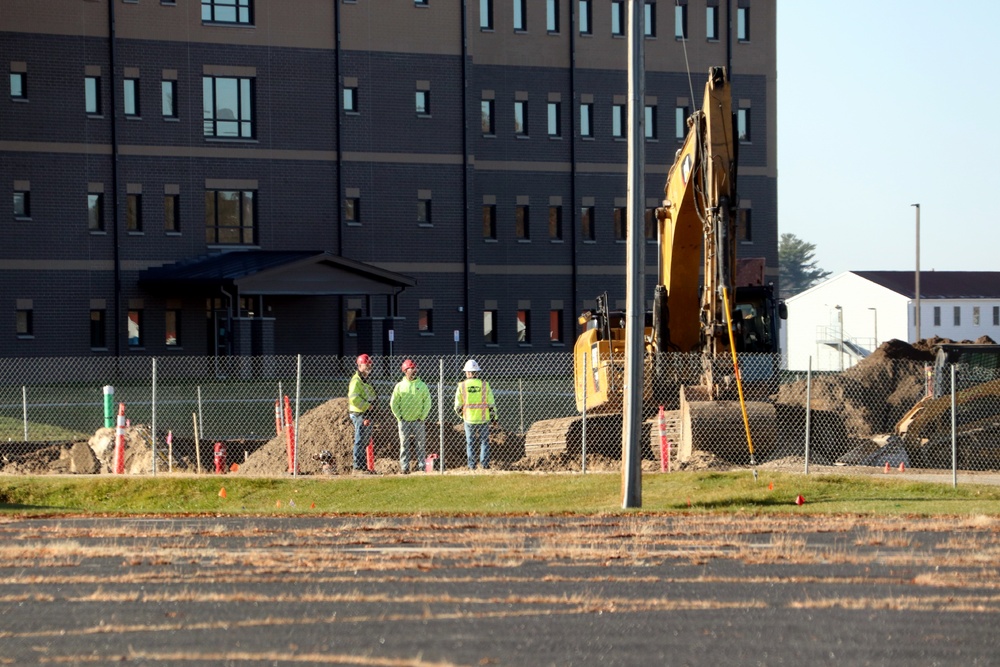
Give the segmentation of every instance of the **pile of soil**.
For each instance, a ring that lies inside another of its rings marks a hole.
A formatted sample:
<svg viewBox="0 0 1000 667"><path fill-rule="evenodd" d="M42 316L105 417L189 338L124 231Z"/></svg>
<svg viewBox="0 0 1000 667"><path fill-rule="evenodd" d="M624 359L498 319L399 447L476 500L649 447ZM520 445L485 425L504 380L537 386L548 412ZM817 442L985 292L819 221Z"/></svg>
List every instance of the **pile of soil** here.
<svg viewBox="0 0 1000 667"><path fill-rule="evenodd" d="M93 474L101 471L101 464L91 447L85 442L66 442L62 443L17 443L28 451L17 454L4 454L0 468L0 474L23 475L62 474Z"/></svg>

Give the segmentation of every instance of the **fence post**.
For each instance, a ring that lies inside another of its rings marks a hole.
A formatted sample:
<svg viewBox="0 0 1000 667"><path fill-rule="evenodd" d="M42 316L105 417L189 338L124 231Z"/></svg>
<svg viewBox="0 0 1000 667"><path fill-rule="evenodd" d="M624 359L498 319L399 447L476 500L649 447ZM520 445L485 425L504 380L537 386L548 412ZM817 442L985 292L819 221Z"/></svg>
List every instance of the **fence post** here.
<svg viewBox="0 0 1000 667"><path fill-rule="evenodd" d="M200 384L197 388L197 395L198 417L198 435L200 438L204 438L203 427L203 421L202 404L201 389ZM199 462L199 469L200 467L200 460Z"/></svg>
<svg viewBox="0 0 1000 667"><path fill-rule="evenodd" d="M582 355L583 371L581 375L583 387L582 391L583 401L581 429L581 445L582 467L582 473L586 473L586 414L588 375L586 352Z"/></svg>
<svg viewBox="0 0 1000 667"><path fill-rule="evenodd" d="M196 412L192 414L194 430L195 449L196 459L196 474L201 474L200 443L200 438L199 434L200 430L199 423L199 416Z"/></svg>
<svg viewBox="0 0 1000 667"><path fill-rule="evenodd" d="M811 426L811 374L812 358L810 355L808 363L806 383L805 418L805 466L804 473L809 474L809 466Z"/></svg>
<svg viewBox="0 0 1000 667"><path fill-rule="evenodd" d="M523 379L519 379L519 405L520 425L520 429L519 433L523 435L524 433L524 409L523 405L524 401L523 392Z"/></svg>
<svg viewBox="0 0 1000 667"><path fill-rule="evenodd" d="M952 460L953 488L957 488L957 434L956 395L956 365L952 364L950 368L951 372L951 428L952 450Z"/></svg>
<svg viewBox="0 0 1000 667"><path fill-rule="evenodd" d="M157 361L155 357L152 360L152 374L151 397L151 437L152 459L152 475L156 477L156 467L157 463L156 458L157 453L156 448L156 397L157 375Z"/></svg>
<svg viewBox="0 0 1000 667"><path fill-rule="evenodd" d="M22 385L22 401L23 423L24 441L27 442L28 440L28 429L27 406L27 399L26 386Z"/></svg>
<svg viewBox="0 0 1000 667"><path fill-rule="evenodd" d="M111 385L106 385L103 387L104 405L104 428L111 428L115 425L114 412L114 387Z"/></svg>
<svg viewBox="0 0 1000 667"><path fill-rule="evenodd" d="M296 444L293 454L293 476L297 476L298 472L298 454L299 434L298 430L300 409L301 383L301 354L297 354L297 361L296 388L296 403L294 421L294 441Z"/></svg>
<svg viewBox="0 0 1000 667"><path fill-rule="evenodd" d="M445 470L444 433L444 426L443 422L444 416L444 361L442 357L439 361L438 405L439 427L439 470L442 474Z"/></svg>

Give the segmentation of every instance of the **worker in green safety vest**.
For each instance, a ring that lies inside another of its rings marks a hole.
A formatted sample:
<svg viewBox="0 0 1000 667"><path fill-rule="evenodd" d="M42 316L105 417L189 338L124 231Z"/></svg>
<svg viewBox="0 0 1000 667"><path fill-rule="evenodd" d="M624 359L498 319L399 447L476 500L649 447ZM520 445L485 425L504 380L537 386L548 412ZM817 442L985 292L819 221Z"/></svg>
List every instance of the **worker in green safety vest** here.
<svg viewBox="0 0 1000 667"><path fill-rule="evenodd" d="M473 443L479 441L479 463L482 469L490 469L489 423L497 421L497 412L492 391L488 383L476 376L482 370L475 360L469 359L463 369L467 378L457 386L454 403L454 411L464 421L467 449L467 463L470 470L476 469L476 459L473 448Z"/></svg>
<svg viewBox="0 0 1000 667"><path fill-rule="evenodd" d="M356 361L358 369L350 381L348 391L349 415L354 427L353 464L354 471L358 473L374 473L367 466L366 446L373 436L373 430L372 417L376 395L374 387L369 383L369 376L373 362L368 354L360 354Z"/></svg>

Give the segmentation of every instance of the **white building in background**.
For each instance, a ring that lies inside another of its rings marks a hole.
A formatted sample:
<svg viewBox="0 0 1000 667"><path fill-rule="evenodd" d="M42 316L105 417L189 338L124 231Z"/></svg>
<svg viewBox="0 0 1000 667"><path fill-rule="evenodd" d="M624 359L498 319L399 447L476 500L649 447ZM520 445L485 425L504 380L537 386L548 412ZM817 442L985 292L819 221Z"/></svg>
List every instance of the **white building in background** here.
<svg viewBox="0 0 1000 667"><path fill-rule="evenodd" d="M851 367L885 341L893 339L916 342L915 274L911 271L851 271L839 274L801 293L787 299L788 319L784 321L781 334L788 370L807 370L812 359L812 370L834 371ZM928 271L920 273L920 338L942 337L956 341L973 340L986 336L1000 343L1000 272Z"/></svg>

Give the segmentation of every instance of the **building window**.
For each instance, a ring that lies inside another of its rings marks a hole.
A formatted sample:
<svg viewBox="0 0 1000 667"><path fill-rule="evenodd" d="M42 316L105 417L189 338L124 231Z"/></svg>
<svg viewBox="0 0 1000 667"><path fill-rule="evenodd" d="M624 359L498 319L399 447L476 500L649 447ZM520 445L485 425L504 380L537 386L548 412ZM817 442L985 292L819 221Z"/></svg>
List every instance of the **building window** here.
<svg viewBox="0 0 1000 667"><path fill-rule="evenodd" d="M941 325L941 310L939 306L934 306L933 311L933 324L937 327Z"/></svg>
<svg viewBox="0 0 1000 667"><path fill-rule="evenodd" d="M429 96L429 91L423 90L418 90L415 94L415 110L418 115L430 115Z"/></svg>
<svg viewBox="0 0 1000 667"><path fill-rule="evenodd" d="M719 10L718 6L708 6L706 10L706 36L708 40L719 40Z"/></svg>
<svg viewBox="0 0 1000 667"><path fill-rule="evenodd" d="M558 205L549 205L548 218L549 236L550 240L562 240L562 207Z"/></svg>
<svg viewBox="0 0 1000 667"><path fill-rule="evenodd" d="M594 208L586 206L581 208L581 236L584 241L594 241L596 237L595 235L594 216Z"/></svg>
<svg viewBox="0 0 1000 667"><path fill-rule="evenodd" d="M548 126L548 135L551 137L561 137L560 102L549 102L547 106Z"/></svg>
<svg viewBox="0 0 1000 667"><path fill-rule="evenodd" d="M417 199L417 223L420 225L428 226L432 225L431 206L431 202L430 198L422 198Z"/></svg>
<svg viewBox="0 0 1000 667"><path fill-rule="evenodd" d="M651 38L656 36L656 4L648 0L644 4L644 35Z"/></svg>
<svg viewBox="0 0 1000 667"><path fill-rule="evenodd" d="M675 38L680 39L686 39L688 35L687 24L687 4L679 4L675 6Z"/></svg>
<svg viewBox="0 0 1000 667"><path fill-rule="evenodd" d="M18 308L16 311L16 335L19 337L33 337L33 308Z"/></svg>
<svg viewBox="0 0 1000 667"><path fill-rule="evenodd" d="M140 108L139 85L139 79L127 78L123 82L123 94L124 114L128 117L138 117L141 115Z"/></svg>
<svg viewBox="0 0 1000 667"><path fill-rule="evenodd" d="M645 125L644 132L646 140L657 140L657 134L656 128L657 124L657 107L654 105L646 105L644 108L645 119L644 117Z"/></svg>
<svg viewBox="0 0 1000 667"><path fill-rule="evenodd" d="M480 28L484 30L492 30L494 26L493 15L493 0L480 0Z"/></svg>
<svg viewBox="0 0 1000 667"><path fill-rule="evenodd" d="M515 31L527 31L527 17L526 0L513 0L513 26Z"/></svg>
<svg viewBox="0 0 1000 667"><path fill-rule="evenodd" d="M205 76L203 82L204 105L203 103L204 136L250 139L254 137L253 113L254 99L254 82L253 78L209 77Z"/></svg>
<svg viewBox="0 0 1000 667"><path fill-rule="evenodd" d="M173 80L161 80L161 92L162 114L164 118L178 118L177 107L177 82Z"/></svg>
<svg viewBox="0 0 1000 667"><path fill-rule="evenodd" d="M351 304L345 309L344 324L345 332L352 335L356 335L357 331L357 323L362 314L362 309Z"/></svg>
<svg viewBox="0 0 1000 667"><path fill-rule="evenodd" d="M529 205L520 204L515 206L515 238L519 240L530 240L529 213Z"/></svg>
<svg viewBox="0 0 1000 667"><path fill-rule="evenodd" d="M494 116L494 100L491 99L487 100L485 99L481 101L481 115L482 133L485 135L495 135Z"/></svg>
<svg viewBox="0 0 1000 667"><path fill-rule="evenodd" d="M627 217L625 207L615 207L613 210L613 221L614 237L616 241L625 241L627 237Z"/></svg>
<svg viewBox="0 0 1000 667"><path fill-rule="evenodd" d="M616 104L612 106L612 136L616 138L624 138L626 131L626 120L625 116L626 112L626 105L622 104Z"/></svg>
<svg viewBox="0 0 1000 667"><path fill-rule="evenodd" d="M415 7L416 6L429 6L429 0L414 0Z"/></svg>
<svg viewBox="0 0 1000 667"><path fill-rule="evenodd" d="M675 138L678 140L683 140L686 135L687 125L686 120L688 116L688 111L687 107L679 106L675 108Z"/></svg>
<svg viewBox="0 0 1000 667"><path fill-rule="evenodd" d="M592 0L579 0L579 33L582 35L592 35Z"/></svg>
<svg viewBox="0 0 1000 667"><path fill-rule="evenodd" d="M750 108L739 108L737 114L737 128L738 140L742 143L747 143L751 142L750 120Z"/></svg>
<svg viewBox="0 0 1000 667"><path fill-rule="evenodd" d="M106 348L105 315L105 311L100 309L92 309L90 312L90 347L95 348L102 349Z"/></svg>
<svg viewBox="0 0 1000 667"><path fill-rule="evenodd" d="M360 198L356 197L348 197L344 199L345 209L344 215L345 221L349 224L361 224L360 213Z"/></svg>
<svg viewBox="0 0 1000 667"><path fill-rule="evenodd" d="M528 136L527 113L527 101L515 101L514 106L514 129L515 135L522 136Z"/></svg>
<svg viewBox="0 0 1000 667"><path fill-rule="evenodd" d="M428 307L426 308L422 308L418 310L418 333L433 333L433 308Z"/></svg>
<svg viewBox="0 0 1000 667"><path fill-rule="evenodd" d="M483 238L494 240L497 238L496 218L496 206L489 204L482 207L483 234Z"/></svg>
<svg viewBox="0 0 1000 667"><path fill-rule="evenodd" d="M994 306L992 310L993 316L993 326L1000 326L1000 306Z"/></svg>
<svg viewBox="0 0 1000 667"><path fill-rule="evenodd" d="M975 327L980 325L980 309L978 306L974 306L972 310L972 323Z"/></svg>
<svg viewBox="0 0 1000 667"><path fill-rule="evenodd" d="M580 136L584 138L593 138L593 103L581 103L580 108Z"/></svg>
<svg viewBox="0 0 1000 667"><path fill-rule="evenodd" d="M559 4L560 0L547 0L546 21L546 28L548 33L558 33L560 29L559 26Z"/></svg>
<svg viewBox="0 0 1000 667"><path fill-rule="evenodd" d="M165 312L165 345L169 347L177 347L181 346L181 309L167 309Z"/></svg>
<svg viewBox="0 0 1000 667"><path fill-rule="evenodd" d="M129 309L127 316L127 334L128 346L134 348L142 347L144 343L143 336L143 311L140 309Z"/></svg>
<svg viewBox="0 0 1000 667"><path fill-rule="evenodd" d="M179 195L173 194L164 195L164 228L166 232L176 233L180 232L179 213Z"/></svg>
<svg viewBox="0 0 1000 667"><path fill-rule="evenodd" d="M256 195L255 191L206 190L205 198L206 243L213 244L251 245L255 243L255 221Z"/></svg>
<svg viewBox="0 0 1000 667"><path fill-rule="evenodd" d="M243 24L252 24L253 20L252 11L252 0L202 0L202 21L207 22Z"/></svg>
<svg viewBox="0 0 1000 667"><path fill-rule="evenodd" d="M563 343L563 314L562 310L550 310L550 343Z"/></svg>
<svg viewBox="0 0 1000 667"><path fill-rule="evenodd" d="M358 88L355 86L345 86L343 90L343 108L345 112L352 113L359 113L358 92Z"/></svg>
<svg viewBox="0 0 1000 667"><path fill-rule="evenodd" d="M957 327L961 325L961 306L953 306L953 325Z"/></svg>
<svg viewBox="0 0 1000 667"><path fill-rule="evenodd" d="M527 344L531 344L530 317L530 310L522 309L517 311L516 338L519 343Z"/></svg>
<svg viewBox="0 0 1000 667"><path fill-rule="evenodd" d="M104 218L103 193L92 193L88 195L88 227L89 231L105 231Z"/></svg>
<svg viewBox="0 0 1000 667"><path fill-rule="evenodd" d="M738 41L745 42L750 40L749 7L741 7L737 9L737 37Z"/></svg>
<svg viewBox="0 0 1000 667"><path fill-rule="evenodd" d="M626 33L625 24L626 26L625 5L624 0L613 0L611 4L611 34L614 36L624 36Z"/></svg>
<svg viewBox="0 0 1000 667"><path fill-rule="evenodd" d="M143 228L142 223L142 210L141 203L142 199L141 194L126 194L126 231L133 232L141 232Z"/></svg>
<svg viewBox="0 0 1000 667"><path fill-rule="evenodd" d="M752 209L748 208L739 208L738 213L736 235L738 241L752 242L753 238L752 219Z"/></svg>
<svg viewBox="0 0 1000 667"><path fill-rule="evenodd" d="M21 100L27 99L27 92L26 73L22 72L10 72L10 95L12 99Z"/></svg>
<svg viewBox="0 0 1000 667"><path fill-rule="evenodd" d="M23 190L21 191L14 191L13 196L13 213L15 218L24 219L29 219L31 216L30 201L30 192Z"/></svg>
<svg viewBox="0 0 1000 667"><path fill-rule="evenodd" d="M484 316L483 320L484 328L484 344L497 344L498 342L497 325L498 311L494 310L484 310Z"/></svg>
<svg viewBox="0 0 1000 667"><path fill-rule="evenodd" d="M644 217L644 238L648 241L657 241L658 230L656 215L656 209L651 207L645 208Z"/></svg>
<svg viewBox="0 0 1000 667"><path fill-rule="evenodd" d="M101 115L100 89L100 77L96 76L87 76L85 79L85 110L88 115Z"/></svg>

